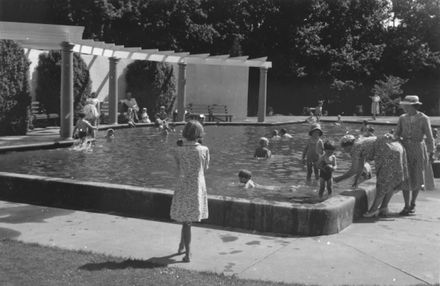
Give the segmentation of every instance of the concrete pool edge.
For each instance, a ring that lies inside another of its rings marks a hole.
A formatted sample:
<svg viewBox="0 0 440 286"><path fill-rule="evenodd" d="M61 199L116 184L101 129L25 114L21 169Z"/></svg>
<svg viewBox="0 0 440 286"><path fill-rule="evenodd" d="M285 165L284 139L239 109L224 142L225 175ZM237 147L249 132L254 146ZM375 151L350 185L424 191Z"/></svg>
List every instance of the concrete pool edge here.
<svg viewBox="0 0 440 286"><path fill-rule="evenodd" d="M57 141L52 141L36 143L22 144L13 145L7 146L1 146L0 149L0 154L3 153L18 151L42 150L46 149L50 149L63 148L70 147L74 144L74 140L61 140Z"/></svg>
<svg viewBox="0 0 440 286"><path fill-rule="evenodd" d="M366 188L348 192L344 195L336 195L321 203L313 204L305 204L259 200L255 201L246 199L209 195L209 219L203 221L204 224L226 227L238 228L253 231L295 235L312 236L333 234L341 231L350 225L354 219L364 212L364 208L375 194L370 184ZM169 209L173 192L170 190L139 187L115 184L77 181L75 180L4 172L0 172L0 199L10 201L81 210L103 212L109 212L125 216L169 220Z"/></svg>

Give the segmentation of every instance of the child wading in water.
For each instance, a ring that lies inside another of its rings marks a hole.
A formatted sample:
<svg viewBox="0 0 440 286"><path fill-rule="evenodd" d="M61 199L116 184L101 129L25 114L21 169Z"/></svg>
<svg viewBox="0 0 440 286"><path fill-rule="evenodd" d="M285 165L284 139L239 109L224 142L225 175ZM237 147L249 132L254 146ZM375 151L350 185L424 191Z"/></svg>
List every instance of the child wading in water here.
<svg viewBox="0 0 440 286"><path fill-rule="evenodd" d="M254 157L257 158L270 158L271 156L271 151L267 148L269 143L269 140L265 137L261 137L259 140L259 145L260 145L256 150L254 154Z"/></svg>
<svg viewBox="0 0 440 286"><path fill-rule="evenodd" d="M332 195L332 174L336 167L336 158L334 154L335 148L334 144L327 140L324 144L324 154L320 158L318 162L320 173L319 175L320 179L319 197L322 198L326 186L327 187L328 195Z"/></svg>
<svg viewBox="0 0 440 286"><path fill-rule="evenodd" d="M252 178L252 173L249 171L245 169L243 169L239 171L238 175L240 183L245 188L255 188L256 186L256 185L251 178Z"/></svg>
<svg viewBox="0 0 440 286"><path fill-rule="evenodd" d="M319 172L317 164L318 159L323 152L323 142L321 138L320 138L323 134L320 125L316 123L311 126L309 133L310 137L304 150L302 158L303 162L307 167L307 181L310 181L313 170L314 171L316 180L320 179L319 178Z"/></svg>
<svg viewBox="0 0 440 286"><path fill-rule="evenodd" d="M76 138L80 139L80 144L82 144L86 142L86 138L87 136L92 134L92 131L97 130L98 128L94 126L90 125L92 124L86 120L85 119L85 113L81 112L78 115L79 117L74 128L73 133L74 138Z"/></svg>

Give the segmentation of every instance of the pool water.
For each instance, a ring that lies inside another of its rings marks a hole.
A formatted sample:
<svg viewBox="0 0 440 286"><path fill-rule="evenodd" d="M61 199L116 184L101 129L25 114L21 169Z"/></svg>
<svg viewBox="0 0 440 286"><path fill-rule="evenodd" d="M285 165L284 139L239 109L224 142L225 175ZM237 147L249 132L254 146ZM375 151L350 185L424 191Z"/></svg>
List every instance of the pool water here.
<svg viewBox="0 0 440 286"><path fill-rule="evenodd" d="M0 171L21 173L75 179L85 181L104 182L157 188L174 189L176 174L175 160L169 156L171 148L175 148L183 127L176 128L176 132L163 137L154 127L137 128L116 130L113 142L107 142L102 131L98 133L96 144L90 151L77 151L72 148L8 153L1 155ZM306 170L301 161L302 153L308 138L309 124L292 124L284 126L294 137L289 140L270 141L269 147L274 157L268 160L254 159L253 155L261 136L269 137L273 129L279 129L279 127L267 126L206 126L203 144L209 147L211 158L210 167L206 174L207 185L209 194L247 198L285 201L317 197L317 182L305 184ZM324 133L323 139L330 139L336 141L348 131L353 134L358 133L359 125L350 125L338 126L329 123L322 125ZM238 186L238 173L239 169L249 169L253 174L253 181L268 188L244 190ZM341 173L348 168L349 156L336 150L338 169L335 174ZM376 131L380 135L391 128L389 126L377 126ZM343 188L339 184L335 186L335 192L350 185L347 181Z"/></svg>

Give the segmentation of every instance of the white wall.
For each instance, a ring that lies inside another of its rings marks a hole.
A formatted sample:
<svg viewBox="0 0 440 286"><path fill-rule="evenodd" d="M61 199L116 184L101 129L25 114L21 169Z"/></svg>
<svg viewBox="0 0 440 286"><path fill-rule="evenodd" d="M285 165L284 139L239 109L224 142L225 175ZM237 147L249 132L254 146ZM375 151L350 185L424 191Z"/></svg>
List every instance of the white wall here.
<svg viewBox="0 0 440 286"><path fill-rule="evenodd" d="M186 104L190 103L207 104L214 104L227 105L228 113L233 114L233 119L241 119L247 117L248 92L249 68L245 67L222 66L206 65L188 65L187 68Z"/></svg>
<svg viewBox="0 0 440 286"><path fill-rule="evenodd" d="M233 120L247 117L249 68L245 67L218 66L210 65L187 65L186 76L186 104L190 103L207 104L216 104L227 105L229 113L233 115ZM83 54L82 57L89 69L90 75L92 82L92 91L98 93L98 97L100 101L104 101L108 95L108 82L109 60L105 57ZM125 71L127 66L132 60L121 59L118 63L117 67L118 77L118 94L120 99L125 98L126 83L125 82ZM28 57L31 62L30 69L31 96L35 99L36 74L35 69L38 64L38 55L46 51L30 50L28 53ZM174 69L176 77L176 89L178 78L178 67L174 64Z"/></svg>

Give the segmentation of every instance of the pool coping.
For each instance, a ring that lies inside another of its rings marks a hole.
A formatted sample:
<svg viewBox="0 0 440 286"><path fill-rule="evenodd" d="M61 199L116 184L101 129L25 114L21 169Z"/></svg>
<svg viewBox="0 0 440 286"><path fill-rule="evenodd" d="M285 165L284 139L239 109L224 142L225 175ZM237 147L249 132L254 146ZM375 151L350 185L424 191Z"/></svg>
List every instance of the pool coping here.
<svg viewBox="0 0 440 286"><path fill-rule="evenodd" d="M363 183L357 190L349 190L333 196L323 202L315 204L307 204L273 201L268 201L260 199L247 199L224 196L208 195L209 219L201 221L204 224L241 229L252 231L290 235L312 236L333 234L341 231L362 215L371 203L375 193L374 182ZM165 189L148 188L117 184L79 181L75 180L5 172L0 172L0 199L9 201L96 212L114 213L123 216L164 220L170 221L169 212L173 191Z"/></svg>
<svg viewBox="0 0 440 286"><path fill-rule="evenodd" d="M0 154L9 152L20 151L41 150L46 149L50 149L63 148L70 147L74 144L74 140L58 140L54 141L44 142L25 144L20 144L5 146L0 146Z"/></svg>

